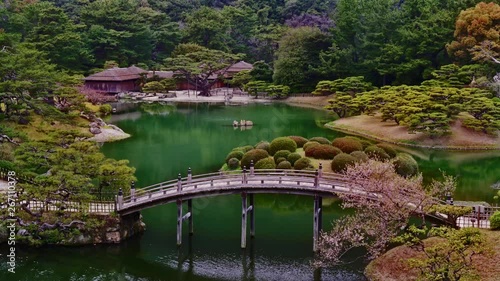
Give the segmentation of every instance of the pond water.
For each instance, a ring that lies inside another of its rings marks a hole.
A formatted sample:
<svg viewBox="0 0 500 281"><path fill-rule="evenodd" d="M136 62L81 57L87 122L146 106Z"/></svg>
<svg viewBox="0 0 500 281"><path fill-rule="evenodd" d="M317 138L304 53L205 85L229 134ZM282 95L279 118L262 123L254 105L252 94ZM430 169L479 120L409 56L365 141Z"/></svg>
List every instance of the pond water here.
<svg viewBox="0 0 500 281"><path fill-rule="evenodd" d="M142 211L148 229L142 236L132 239L121 245L80 247L76 248L48 247L41 249L20 249L16 276L6 275L5 256L0 256L0 280L204 280L365 280L362 273L367 263L359 261L346 266L315 271L309 264L312 259L312 238L313 198L288 195L256 195L256 237L249 240L247 250L240 249L241 199L237 194L194 200L194 236L188 236L184 230L183 245L179 249L176 245L176 205L170 204L156 207ZM288 106L284 104L228 106L212 104L178 104L174 105L144 104L128 112L114 115L110 121L132 135L129 139L114 143L105 144L102 149L107 156L119 159L129 159L132 166L137 167L138 187L176 178L178 173L186 174L188 167L192 168L194 174L212 172L219 169L227 154L233 147L256 143L262 140L270 140L278 136L299 135L306 137L323 136L331 139L344 134L322 128L323 124L331 120L331 116L325 111ZM489 186L500 179L500 153L495 151L467 153L408 149L404 149L413 154L419 163L426 180L440 175L440 169L450 174L459 176L459 186L454 200L481 200L492 201L494 192ZM330 229L331 221L345 214L336 200L324 200L323 229ZM232 120L251 119L255 125L249 130L232 129Z"/></svg>

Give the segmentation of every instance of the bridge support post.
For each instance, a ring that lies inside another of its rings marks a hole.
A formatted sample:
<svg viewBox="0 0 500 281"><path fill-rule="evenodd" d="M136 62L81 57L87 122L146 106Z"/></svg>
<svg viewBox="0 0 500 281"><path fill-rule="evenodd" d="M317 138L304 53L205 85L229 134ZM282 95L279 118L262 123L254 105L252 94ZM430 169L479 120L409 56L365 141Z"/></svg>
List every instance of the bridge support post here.
<svg viewBox="0 0 500 281"><path fill-rule="evenodd" d="M182 243L182 224L183 220L182 211L182 200L178 199L177 202L177 246L180 246Z"/></svg>
<svg viewBox="0 0 500 281"><path fill-rule="evenodd" d="M246 232L247 220L247 197L245 192L244 191L241 195L242 199L242 216L241 235L241 247L242 249L246 248L246 238L247 230Z"/></svg>
<svg viewBox="0 0 500 281"><path fill-rule="evenodd" d="M250 210L250 237L253 238L255 237L255 214L254 198L254 194L249 194L249 204L251 209Z"/></svg>
<svg viewBox="0 0 500 281"><path fill-rule="evenodd" d="M322 226L322 218L321 209L322 201L322 197L316 195L314 198L314 206L313 227L313 251L316 252L318 251L318 242L320 233Z"/></svg>
<svg viewBox="0 0 500 281"><path fill-rule="evenodd" d="M188 223L189 225L189 235L193 235L194 233L193 220L192 203L192 199L190 199L187 201L188 205L188 212L190 215Z"/></svg>

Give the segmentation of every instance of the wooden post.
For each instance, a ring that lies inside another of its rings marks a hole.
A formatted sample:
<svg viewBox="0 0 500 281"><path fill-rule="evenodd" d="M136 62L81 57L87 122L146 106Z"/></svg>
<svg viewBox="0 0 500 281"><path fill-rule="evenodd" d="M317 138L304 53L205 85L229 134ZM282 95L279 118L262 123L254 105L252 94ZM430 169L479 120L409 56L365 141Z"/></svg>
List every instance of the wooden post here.
<svg viewBox="0 0 500 281"><path fill-rule="evenodd" d="M192 179L192 171L190 167L188 168L187 183L191 183Z"/></svg>
<svg viewBox="0 0 500 281"><path fill-rule="evenodd" d="M177 189L178 192L181 192L182 190L182 184L181 175L179 172L178 176Z"/></svg>
<svg viewBox="0 0 500 281"><path fill-rule="evenodd" d="M188 203L188 212L191 214L189 218L189 235L193 235L194 233L193 228L194 230L193 224L193 220L192 203L192 199L189 199L187 203Z"/></svg>
<svg viewBox="0 0 500 281"><path fill-rule="evenodd" d="M319 172L317 169L315 172L314 185L314 187L317 188L319 187Z"/></svg>
<svg viewBox="0 0 500 281"><path fill-rule="evenodd" d="M183 219L182 212L182 200L178 199L177 202L177 246L180 246L182 243L182 223Z"/></svg>
<svg viewBox="0 0 500 281"><path fill-rule="evenodd" d="M319 196L315 196L314 198L314 202L313 229L313 251L316 252L318 251L317 245L319 237L319 232L320 228L319 223L320 217L319 219L319 214L321 211L320 201Z"/></svg>
<svg viewBox="0 0 500 281"><path fill-rule="evenodd" d="M254 174L254 164L253 160L251 160L250 165L250 175L253 176Z"/></svg>
<svg viewBox="0 0 500 281"><path fill-rule="evenodd" d="M247 182L247 173L246 166L243 166L242 179L242 184L246 184Z"/></svg>
<svg viewBox="0 0 500 281"><path fill-rule="evenodd" d="M246 248L246 236L247 216L247 201L246 194L244 191L241 195L242 199L242 216L241 235L241 247L242 249Z"/></svg>
<svg viewBox="0 0 500 281"><path fill-rule="evenodd" d="M251 238L254 238L255 236L255 211L254 198L254 194L249 194L249 203L251 208L250 213L250 234Z"/></svg>
<svg viewBox="0 0 500 281"><path fill-rule="evenodd" d="M323 170L322 163L320 163L319 166L318 174L319 178L321 178L323 174Z"/></svg>
<svg viewBox="0 0 500 281"><path fill-rule="evenodd" d="M118 210L121 210L123 207L123 192L122 188L120 188L118 193L117 200Z"/></svg>
<svg viewBox="0 0 500 281"><path fill-rule="evenodd" d="M136 201L135 192L136 192L135 187L135 183L133 180L131 183L130 193L131 197L131 201L135 202Z"/></svg>
<svg viewBox="0 0 500 281"><path fill-rule="evenodd" d="M319 237L322 230L322 198L323 197L319 196L318 201L319 210L318 211L318 237Z"/></svg>

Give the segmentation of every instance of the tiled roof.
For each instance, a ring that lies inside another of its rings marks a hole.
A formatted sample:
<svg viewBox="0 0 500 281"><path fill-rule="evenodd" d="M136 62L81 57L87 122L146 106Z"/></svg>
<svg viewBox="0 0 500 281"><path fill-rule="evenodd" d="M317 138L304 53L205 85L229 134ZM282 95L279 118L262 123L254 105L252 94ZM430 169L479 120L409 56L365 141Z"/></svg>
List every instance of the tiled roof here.
<svg viewBox="0 0 500 281"><path fill-rule="evenodd" d="M111 68L84 78L85 81L119 81L134 80L140 78L139 74L143 73L147 73L147 71L136 66L132 66L127 68Z"/></svg>
<svg viewBox="0 0 500 281"><path fill-rule="evenodd" d="M160 78L164 79L169 78L173 78L174 72L172 71L149 71L148 74L148 78L152 78L154 74Z"/></svg>
<svg viewBox="0 0 500 281"><path fill-rule="evenodd" d="M234 64L227 69L227 72L239 72L243 70L251 70L253 69L253 65L244 61L240 61L240 62Z"/></svg>

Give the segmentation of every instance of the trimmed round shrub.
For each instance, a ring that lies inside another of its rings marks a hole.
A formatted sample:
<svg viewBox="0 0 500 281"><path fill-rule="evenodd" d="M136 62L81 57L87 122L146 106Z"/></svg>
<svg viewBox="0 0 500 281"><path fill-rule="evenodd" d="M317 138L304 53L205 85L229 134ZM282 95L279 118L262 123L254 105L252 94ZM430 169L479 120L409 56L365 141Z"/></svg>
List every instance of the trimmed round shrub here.
<svg viewBox="0 0 500 281"><path fill-rule="evenodd" d="M292 169L292 164L288 161L283 161L279 163L276 167L278 169Z"/></svg>
<svg viewBox="0 0 500 281"><path fill-rule="evenodd" d="M274 158L269 157L268 158L260 159L255 165L255 169L275 169L276 167L276 165L273 159Z"/></svg>
<svg viewBox="0 0 500 281"><path fill-rule="evenodd" d="M275 162L277 165L281 162L286 161L287 161L287 159L283 157L280 157L276 159Z"/></svg>
<svg viewBox="0 0 500 281"><path fill-rule="evenodd" d="M287 150L291 152L295 152L297 148L297 144L291 138L285 137L278 137L273 140L270 144L269 154L273 155L280 150Z"/></svg>
<svg viewBox="0 0 500 281"><path fill-rule="evenodd" d="M255 145L255 148L260 149L267 150L265 151L269 152L270 143L266 141L262 141Z"/></svg>
<svg viewBox="0 0 500 281"><path fill-rule="evenodd" d="M251 161L253 160L254 165L261 159L269 157L269 156L268 152L262 149L252 149L244 154L241 160L240 164L242 168L245 167L249 169Z"/></svg>
<svg viewBox="0 0 500 281"><path fill-rule="evenodd" d="M236 151L232 151L227 155L225 160L228 165L229 165L229 162L228 162L231 158L235 158L239 160L241 160L244 154L244 152L239 150L234 150Z"/></svg>
<svg viewBox="0 0 500 281"><path fill-rule="evenodd" d="M253 149L254 149L254 147L250 145L246 145L248 146L237 147L232 150L235 151L243 151L245 153Z"/></svg>
<svg viewBox="0 0 500 281"><path fill-rule="evenodd" d="M310 147L313 146L319 145L320 143L316 141L310 141L305 144L303 146L304 151Z"/></svg>
<svg viewBox="0 0 500 281"><path fill-rule="evenodd" d="M230 158L227 162L228 168L232 169L233 170L238 168L239 167L239 163L240 161L236 158Z"/></svg>
<svg viewBox="0 0 500 281"><path fill-rule="evenodd" d="M337 138L333 140L332 144L333 146L338 148L347 154L356 151L361 151L363 150L363 146L360 141L357 140L352 138L343 137L341 138Z"/></svg>
<svg viewBox="0 0 500 281"><path fill-rule="evenodd" d="M333 159L334 157L342 152L340 149L327 144L320 144L320 145L309 147L308 148L305 152L306 157L311 157L317 159Z"/></svg>
<svg viewBox="0 0 500 281"><path fill-rule="evenodd" d="M360 142L363 146L363 150L372 145L373 145L373 143L367 140L360 140Z"/></svg>
<svg viewBox="0 0 500 281"><path fill-rule="evenodd" d="M314 137L308 140L311 141L315 141L321 144L331 144L331 142L327 139L323 137Z"/></svg>
<svg viewBox="0 0 500 281"><path fill-rule="evenodd" d="M490 223L490 227L492 230L496 230L500 229L500 211L496 211L489 219Z"/></svg>
<svg viewBox="0 0 500 281"><path fill-rule="evenodd" d="M409 154L405 153L399 153L394 159L393 163L396 171L398 174L404 177L408 177L416 175L418 172L418 164L414 158Z"/></svg>
<svg viewBox="0 0 500 281"><path fill-rule="evenodd" d="M334 172L342 172L346 170L348 166L352 165L356 162L356 158L350 155L345 153L341 153L334 157L331 163L331 167Z"/></svg>
<svg viewBox="0 0 500 281"><path fill-rule="evenodd" d="M363 151L370 157L368 158L373 158L379 160L386 160L390 158L390 156L381 148L375 145L372 145L368 147Z"/></svg>
<svg viewBox="0 0 500 281"><path fill-rule="evenodd" d="M299 159L294 163L294 169L297 170L301 170L309 168L313 168L312 164L310 159L305 157L303 157Z"/></svg>
<svg viewBox="0 0 500 281"><path fill-rule="evenodd" d="M287 160L291 163L292 167L296 161L302 157L300 154L296 153L290 153L287 158Z"/></svg>
<svg viewBox="0 0 500 281"><path fill-rule="evenodd" d="M368 160L369 158L367 154L362 151L354 151L349 154L355 158L357 162L364 162Z"/></svg>
<svg viewBox="0 0 500 281"><path fill-rule="evenodd" d="M289 138L290 138L296 143L298 148L304 147L302 146L309 141L305 138L300 136L289 136Z"/></svg>
<svg viewBox="0 0 500 281"><path fill-rule="evenodd" d="M395 149L390 145L386 143L379 143L375 145L381 148L392 158L396 157L397 153Z"/></svg>
<svg viewBox="0 0 500 281"><path fill-rule="evenodd" d="M274 155L274 159L277 164L277 159L282 157L286 159L290 154L291 152L287 150L279 150L281 151L277 151Z"/></svg>

